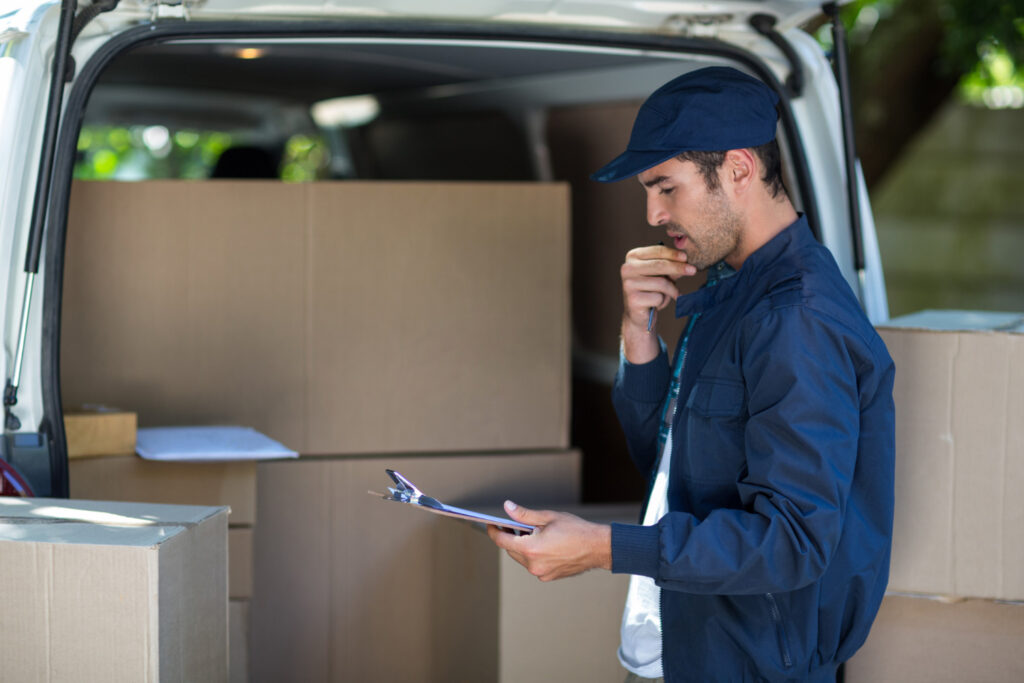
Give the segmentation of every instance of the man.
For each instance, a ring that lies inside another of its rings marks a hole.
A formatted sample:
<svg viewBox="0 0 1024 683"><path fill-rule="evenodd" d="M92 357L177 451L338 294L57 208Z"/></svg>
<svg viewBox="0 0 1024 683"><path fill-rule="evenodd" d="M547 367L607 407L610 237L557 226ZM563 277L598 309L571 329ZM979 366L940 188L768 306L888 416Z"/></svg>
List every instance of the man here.
<svg viewBox="0 0 1024 683"><path fill-rule="evenodd" d="M838 668L864 642L887 583L893 511L893 363L828 251L814 240L805 219L797 214L782 184L775 132L777 95L761 82L730 68L714 67L685 74L657 90L640 108L627 150L593 176L605 182L636 176L647 194L647 221L665 232L674 245L633 249L621 269L625 308L622 325L622 359L612 396L634 462L652 480L642 525L596 525L567 514L529 510L506 503L511 518L540 527L532 536L517 537L490 529L492 540L544 581L598 568L632 574L618 655L631 680L702 681L835 681ZM655 312L675 301L675 315L690 317L672 363L654 330ZM708 283L695 293L680 297L675 281L707 269Z"/></svg>

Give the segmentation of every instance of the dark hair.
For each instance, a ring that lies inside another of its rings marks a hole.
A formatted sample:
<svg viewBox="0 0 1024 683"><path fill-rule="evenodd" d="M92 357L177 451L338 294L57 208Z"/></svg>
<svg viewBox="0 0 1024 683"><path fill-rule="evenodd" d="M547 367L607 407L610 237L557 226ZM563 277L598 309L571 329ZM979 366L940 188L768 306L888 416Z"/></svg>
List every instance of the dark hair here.
<svg viewBox="0 0 1024 683"><path fill-rule="evenodd" d="M781 168L781 155L777 140L774 139L765 144L751 148L760 160L763 167L763 174L760 179L767 185L770 195L776 199L780 194L786 195L786 190L783 183ZM677 157L680 161L690 161L696 165L704 178L708 190L717 190L719 186L718 171L725 159L726 151L688 151L680 153Z"/></svg>

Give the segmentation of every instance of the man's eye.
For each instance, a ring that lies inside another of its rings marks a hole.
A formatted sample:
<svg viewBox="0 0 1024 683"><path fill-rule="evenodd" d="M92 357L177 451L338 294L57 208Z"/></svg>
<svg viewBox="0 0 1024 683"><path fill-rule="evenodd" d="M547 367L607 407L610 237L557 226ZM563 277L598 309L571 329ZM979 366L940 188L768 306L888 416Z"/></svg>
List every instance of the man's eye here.
<svg viewBox="0 0 1024 683"><path fill-rule="evenodd" d="M670 187L666 188L662 187L663 188L659 188L660 194L663 195L667 195L671 194L674 190L675 189L674 187Z"/></svg>

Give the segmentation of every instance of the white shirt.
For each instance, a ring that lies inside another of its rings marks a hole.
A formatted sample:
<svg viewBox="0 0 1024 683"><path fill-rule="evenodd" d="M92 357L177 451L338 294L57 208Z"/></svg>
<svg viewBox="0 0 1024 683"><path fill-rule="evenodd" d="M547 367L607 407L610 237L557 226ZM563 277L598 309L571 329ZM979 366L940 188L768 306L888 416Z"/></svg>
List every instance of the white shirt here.
<svg viewBox="0 0 1024 683"><path fill-rule="evenodd" d="M662 657L662 636L660 606L660 589L650 577L631 575L621 627L621 643L618 652L619 661L627 670L643 678L659 678L663 676ZM649 498L642 524L649 526L656 524L668 510L667 495L672 443L672 436L669 432L658 471Z"/></svg>

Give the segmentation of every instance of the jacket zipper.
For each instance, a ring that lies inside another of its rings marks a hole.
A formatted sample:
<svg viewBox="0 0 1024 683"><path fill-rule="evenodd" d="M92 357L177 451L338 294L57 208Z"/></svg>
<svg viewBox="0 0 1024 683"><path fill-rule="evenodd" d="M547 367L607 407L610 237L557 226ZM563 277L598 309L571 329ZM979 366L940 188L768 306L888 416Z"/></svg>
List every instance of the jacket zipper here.
<svg viewBox="0 0 1024 683"><path fill-rule="evenodd" d="M785 631L777 601L772 593L766 593L765 595L769 603L770 612L775 625L779 646L785 668L792 668L792 662Z"/></svg>

